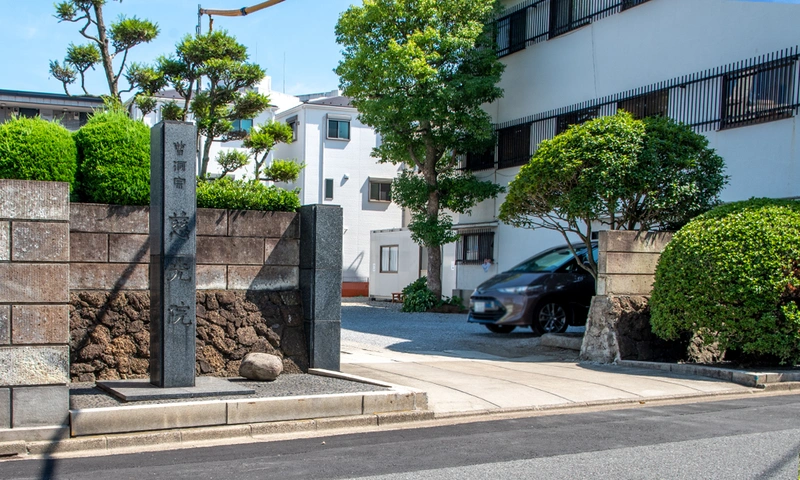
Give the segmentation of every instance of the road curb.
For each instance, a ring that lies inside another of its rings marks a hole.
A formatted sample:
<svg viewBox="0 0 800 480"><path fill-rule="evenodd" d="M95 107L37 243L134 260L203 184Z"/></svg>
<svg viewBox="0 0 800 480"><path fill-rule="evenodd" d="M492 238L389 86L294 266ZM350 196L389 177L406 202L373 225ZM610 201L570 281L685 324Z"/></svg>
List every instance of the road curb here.
<svg viewBox="0 0 800 480"><path fill-rule="evenodd" d="M800 371L787 371L759 372L745 371L695 364L677 364L631 360L620 360L615 363L621 367L641 368L658 370L687 375L699 376L718 379L753 388L763 388L767 385L789 382L800 382Z"/></svg>

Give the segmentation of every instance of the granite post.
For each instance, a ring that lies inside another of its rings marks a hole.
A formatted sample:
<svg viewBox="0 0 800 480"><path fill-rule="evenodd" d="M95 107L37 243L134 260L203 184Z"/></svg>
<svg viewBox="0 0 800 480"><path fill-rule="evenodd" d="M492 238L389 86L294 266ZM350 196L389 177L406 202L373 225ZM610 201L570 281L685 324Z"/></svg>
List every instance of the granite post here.
<svg viewBox="0 0 800 480"><path fill-rule="evenodd" d="M324 205L308 205L300 208L300 286L304 316L304 323L308 347L310 367L339 371L340 365L341 295L343 215L341 207Z"/></svg>
<svg viewBox="0 0 800 480"><path fill-rule="evenodd" d="M162 121L151 128L151 158L150 259L150 382L160 388L191 387L195 386L196 288L196 169L195 156L196 132L194 124L172 121Z"/></svg>

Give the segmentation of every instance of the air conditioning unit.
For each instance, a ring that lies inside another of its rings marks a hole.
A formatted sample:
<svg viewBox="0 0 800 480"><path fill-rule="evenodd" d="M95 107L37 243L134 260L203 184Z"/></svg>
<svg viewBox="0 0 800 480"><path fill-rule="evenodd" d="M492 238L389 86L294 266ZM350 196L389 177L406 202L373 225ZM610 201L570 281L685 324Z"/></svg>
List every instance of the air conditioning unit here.
<svg viewBox="0 0 800 480"><path fill-rule="evenodd" d="M73 112L73 120L77 120L76 121L80 119L80 113L78 112Z"/></svg>

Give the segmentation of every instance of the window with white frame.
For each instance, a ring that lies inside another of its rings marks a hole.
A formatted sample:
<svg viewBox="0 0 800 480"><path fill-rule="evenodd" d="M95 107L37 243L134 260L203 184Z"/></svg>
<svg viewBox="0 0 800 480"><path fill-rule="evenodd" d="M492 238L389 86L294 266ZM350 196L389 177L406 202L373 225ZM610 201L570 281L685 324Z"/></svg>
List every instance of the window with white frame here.
<svg viewBox="0 0 800 480"><path fill-rule="evenodd" d="M233 126L232 131L237 132L249 133L253 126L253 119L237 119L232 122Z"/></svg>
<svg viewBox="0 0 800 480"><path fill-rule="evenodd" d="M297 141L298 118L297 114L292 116L286 119L286 123L292 130L292 142Z"/></svg>
<svg viewBox="0 0 800 480"><path fill-rule="evenodd" d="M331 178L327 178L329 179L325 179L324 186L324 199L327 200L333 200L334 180Z"/></svg>
<svg viewBox="0 0 800 480"><path fill-rule="evenodd" d="M391 202L391 179L385 179L369 178L369 201L376 202Z"/></svg>
<svg viewBox="0 0 800 480"><path fill-rule="evenodd" d="M399 245L380 246L380 254L381 258L380 271L382 273L398 273L398 265Z"/></svg>
<svg viewBox="0 0 800 480"><path fill-rule="evenodd" d="M346 140L350 140L351 136L350 131L350 116L329 114L327 117L328 122L327 131L327 138L331 139Z"/></svg>

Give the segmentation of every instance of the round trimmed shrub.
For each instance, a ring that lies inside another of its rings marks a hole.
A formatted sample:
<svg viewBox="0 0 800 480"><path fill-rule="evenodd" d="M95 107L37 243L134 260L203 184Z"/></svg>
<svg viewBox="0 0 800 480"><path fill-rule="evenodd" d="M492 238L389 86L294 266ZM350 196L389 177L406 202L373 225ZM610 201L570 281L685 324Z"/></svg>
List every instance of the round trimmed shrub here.
<svg viewBox="0 0 800 480"><path fill-rule="evenodd" d="M150 135L149 128L141 122L130 119L124 111L119 109L112 109L94 114L83 127L75 133L75 141L78 151L78 177L83 201L124 205L145 205L149 203L150 178Z"/></svg>
<svg viewBox="0 0 800 480"><path fill-rule="evenodd" d="M661 338L672 340L690 332L700 334L708 344L718 342L721 349L735 351L749 356L774 357L782 363L800 364L800 217L800 202L768 199L752 199L718 207L694 219L676 233L659 260L650 304L652 331Z"/></svg>
<svg viewBox="0 0 800 480"><path fill-rule="evenodd" d="M77 156L75 143L70 132L60 124L37 118L14 118L0 125L0 178L13 179L69 182L71 190L75 180Z"/></svg>

